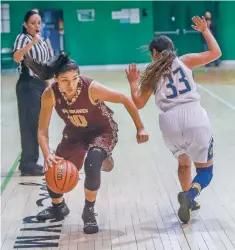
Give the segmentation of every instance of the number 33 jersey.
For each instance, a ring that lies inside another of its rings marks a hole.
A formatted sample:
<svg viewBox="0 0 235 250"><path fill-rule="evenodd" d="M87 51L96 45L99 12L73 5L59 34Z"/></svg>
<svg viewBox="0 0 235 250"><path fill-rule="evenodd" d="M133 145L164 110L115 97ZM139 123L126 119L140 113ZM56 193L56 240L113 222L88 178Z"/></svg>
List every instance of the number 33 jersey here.
<svg viewBox="0 0 235 250"><path fill-rule="evenodd" d="M188 68L186 66L183 62L178 59L180 58L175 58L172 64L172 71L171 75L168 75L165 79L161 79L159 83L157 83L157 89L155 93L155 100L156 104L160 109L161 111L165 112L176 106L187 103L192 102L200 102L200 96L197 92L196 84L194 80L192 71Z"/></svg>
<svg viewBox="0 0 235 250"><path fill-rule="evenodd" d="M77 88L77 92L71 101L68 101L64 93L60 90L58 82L53 83L51 88L54 100L54 107L58 114L64 121L66 125L72 128L75 128L78 133L88 132L92 132L92 131L101 133L110 131L117 130L117 125L113 118L113 111L106 106L103 101L95 102L92 98L90 91L92 84L96 82L86 77L80 76Z"/></svg>

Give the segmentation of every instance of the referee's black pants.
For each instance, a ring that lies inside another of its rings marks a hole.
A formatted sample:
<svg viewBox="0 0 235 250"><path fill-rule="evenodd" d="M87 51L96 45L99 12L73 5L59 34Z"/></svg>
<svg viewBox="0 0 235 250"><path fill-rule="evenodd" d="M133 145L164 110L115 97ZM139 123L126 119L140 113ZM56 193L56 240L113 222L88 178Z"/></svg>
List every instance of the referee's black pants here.
<svg viewBox="0 0 235 250"><path fill-rule="evenodd" d="M38 167L37 163L39 156L38 129L38 125L41 103L41 98L42 94L46 87L46 83L45 82L27 75L20 75L19 79L16 86L16 92L18 107L18 112L20 129L21 139L22 154L21 158L20 167L21 172L34 172L36 167Z"/></svg>

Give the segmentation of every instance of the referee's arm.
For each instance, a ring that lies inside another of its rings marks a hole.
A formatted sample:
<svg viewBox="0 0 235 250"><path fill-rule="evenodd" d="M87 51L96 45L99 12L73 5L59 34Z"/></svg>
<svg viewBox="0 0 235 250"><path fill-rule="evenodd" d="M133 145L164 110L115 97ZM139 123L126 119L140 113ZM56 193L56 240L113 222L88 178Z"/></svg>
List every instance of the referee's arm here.
<svg viewBox="0 0 235 250"><path fill-rule="evenodd" d="M40 38L38 34L28 43L27 42L26 36L23 34L19 34L17 38L14 45L14 53L13 57L15 62L19 62L22 61L24 56L32 47Z"/></svg>

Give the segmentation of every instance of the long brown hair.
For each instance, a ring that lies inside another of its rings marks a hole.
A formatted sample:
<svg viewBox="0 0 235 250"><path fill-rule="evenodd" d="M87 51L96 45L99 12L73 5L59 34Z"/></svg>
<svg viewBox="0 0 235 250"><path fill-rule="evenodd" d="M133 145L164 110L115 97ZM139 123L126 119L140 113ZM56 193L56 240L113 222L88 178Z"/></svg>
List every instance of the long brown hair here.
<svg viewBox="0 0 235 250"><path fill-rule="evenodd" d="M155 93L161 87L160 84L160 79L166 77L171 74L171 68L173 61L176 57L176 53L174 50L174 46L172 41L166 36L160 36L151 41L151 42L149 46L149 49L152 55L154 49L158 52L158 59L149 64L142 74L139 81L140 87L141 88L143 92L150 90L154 91Z"/></svg>

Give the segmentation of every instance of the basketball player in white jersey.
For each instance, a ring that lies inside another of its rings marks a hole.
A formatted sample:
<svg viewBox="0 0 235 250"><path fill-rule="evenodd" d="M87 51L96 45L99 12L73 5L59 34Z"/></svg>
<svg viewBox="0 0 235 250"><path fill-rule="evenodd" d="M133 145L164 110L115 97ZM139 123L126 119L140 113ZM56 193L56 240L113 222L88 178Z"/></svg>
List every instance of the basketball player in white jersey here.
<svg viewBox="0 0 235 250"><path fill-rule="evenodd" d="M178 213L179 217L182 222L187 223L190 219L191 210L195 210L200 205L195 202L195 197L199 195L202 189L209 185L213 175L213 138L212 127L205 110L200 104L200 97L196 89L196 84L193 78L193 74L191 70L195 67L205 65L217 59L221 56L221 51L215 39L207 27L205 18L196 17L191 18L195 25L191 25L194 29L201 32L208 44L209 51L201 53L187 54L178 58L174 51L174 46L171 40L165 36L160 36L152 41L148 47L151 53L152 61L140 77L135 64L130 65L126 73L131 89L132 98L138 109L144 108L152 93L155 95L156 104L162 112L159 117L160 128L166 145L178 160L178 175L183 191L178 194L178 199L180 206ZM193 180L191 180L191 162L193 162L196 168L197 174Z"/></svg>

